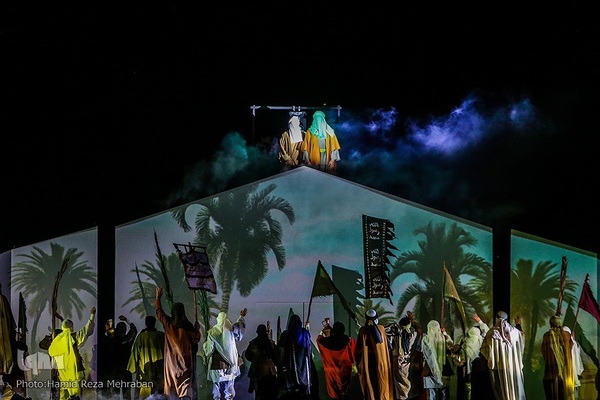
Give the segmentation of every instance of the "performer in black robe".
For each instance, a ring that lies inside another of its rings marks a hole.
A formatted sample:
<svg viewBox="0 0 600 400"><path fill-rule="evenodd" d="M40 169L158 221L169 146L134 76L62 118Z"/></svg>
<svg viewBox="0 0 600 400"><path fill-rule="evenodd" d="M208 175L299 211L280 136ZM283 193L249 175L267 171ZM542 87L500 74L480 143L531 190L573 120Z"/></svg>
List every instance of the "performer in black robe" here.
<svg viewBox="0 0 600 400"><path fill-rule="evenodd" d="M309 331L303 327L301 318L298 315L294 314L290 316L287 328L281 334L278 344L283 350L283 355L282 366L288 393L291 397L305 399L310 398L314 378L312 364L313 366L311 349L312 345Z"/></svg>

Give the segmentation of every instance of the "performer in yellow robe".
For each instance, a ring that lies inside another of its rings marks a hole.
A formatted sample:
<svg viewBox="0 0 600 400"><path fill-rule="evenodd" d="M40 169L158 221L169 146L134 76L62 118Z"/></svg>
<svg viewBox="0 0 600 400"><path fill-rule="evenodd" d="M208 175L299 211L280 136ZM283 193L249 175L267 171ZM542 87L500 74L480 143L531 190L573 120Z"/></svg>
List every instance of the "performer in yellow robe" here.
<svg viewBox="0 0 600 400"><path fill-rule="evenodd" d="M366 323L359 329L355 351L355 357L362 394L363 400L393 400L394 396L392 371L389 348L384 326L378 324L378 317L376 311L371 309L366 312Z"/></svg>
<svg viewBox="0 0 600 400"><path fill-rule="evenodd" d="M0 380L3 375L8 375L13 365L13 351L12 344L14 337L16 334L16 323L10 307L10 304L7 297L1 293L1 284L0 287Z"/></svg>
<svg viewBox="0 0 600 400"><path fill-rule="evenodd" d="M81 362L78 349L85 344L86 339L93 331L96 308L92 307L89 319L83 328L73 333L73 322L68 319L64 319L62 323L62 332L53 339L48 350L48 354L52 357L57 369L60 383L60 400L67 400L73 396L80 396L81 392L80 381L83 374L83 366Z"/></svg>
<svg viewBox="0 0 600 400"><path fill-rule="evenodd" d="M140 389L140 399L144 399L154 393L162 393L164 389L164 332L157 330L155 326L157 319L153 316L146 316L145 321L146 328L141 331L135 340L132 349L127 368L132 373L136 373L136 380L143 383Z"/></svg>
<svg viewBox="0 0 600 400"><path fill-rule="evenodd" d="M546 400L553 400L557 399L566 400L574 400L575 384L573 369L572 348L572 343L570 334L562 329L562 319L558 316L554 316L550 318L550 328L544 335L542 340L541 351L545 364L543 383Z"/></svg>
<svg viewBox="0 0 600 400"><path fill-rule="evenodd" d="M300 118L296 115L292 115L288 123L288 130L283 132L279 140L279 152L278 157L282 167L282 172L299 166L302 161L302 149L304 133L300 124Z"/></svg>
<svg viewBox="0 0 600 400"><path fill-rule="evenodd" d="M339 153L340 147L337 137L333 129L326 121L325 114L321 111L316 111L313 115L313 120L311 126L306 132L302 146L304 161L310 165L315 166L321 170L326 171L331 173L335 173L337 168L337 163L340 159Z"/></svg>

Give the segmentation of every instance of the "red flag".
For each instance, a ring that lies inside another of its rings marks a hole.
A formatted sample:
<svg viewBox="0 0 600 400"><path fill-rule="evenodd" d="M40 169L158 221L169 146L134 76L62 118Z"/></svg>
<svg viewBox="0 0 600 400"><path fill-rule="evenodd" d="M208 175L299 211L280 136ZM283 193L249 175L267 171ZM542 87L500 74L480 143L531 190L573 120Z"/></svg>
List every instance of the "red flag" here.
<svg viewBox="0 0 600 400"><path fill-rule="evenodd" d="M583 309L592 315L598 322L600 325L600 308L595 298L594 297L588 281L587 276L582 289L582 293L579 302L579 308Z"/></svg>

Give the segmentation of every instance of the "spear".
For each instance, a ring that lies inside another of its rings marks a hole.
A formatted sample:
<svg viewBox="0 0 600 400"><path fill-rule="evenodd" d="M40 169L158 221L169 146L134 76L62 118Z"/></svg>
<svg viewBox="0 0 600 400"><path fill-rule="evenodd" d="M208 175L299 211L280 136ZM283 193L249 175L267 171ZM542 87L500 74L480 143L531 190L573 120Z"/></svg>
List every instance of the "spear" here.
<svg viewBox="0 0 600 400"><path fill-rule="evenodd" d="M69 258L65 258L62 263L61 268L57 274L55 281L52 295L51 306L52 328L52 335L54 339L54 331L56 327L55 317L58 311L57 309L58 291L59 285L63 275L67 268L69 262Z"/></svg>
<svg viewBox="0 0 600 400"><path fill-rule="evenodd" d="M52 338L55 338L56 323L57 309L58 290L61 279L68 266L69 258L65 258L63 262L59 271L56 276L52 294L51 304L52 332ZM57 388L53 385L51 389L51 398L56 400L58 393ZM52 379L54 382L58 382L58 369L52 369Z"/></svg>
<svg viewBox="0 0 600 400"><path fill-rule="evenodd" d="M559 284L559 293L557 303L556 315L559 316L562 314L561 307L562 309L562 303L566 286L567 276L567 271L568 261L566 256L562 256L562 261L560 277Z"/></svg>
<svg viewBox="0 0 600 400"><path fill-rule="evenodd" d="M137 263L135 263L135 270L137 278L138 285L140 289L140 293L142 298L142 302L144 309L145 315L150 315L151 311L151 308L148 300L145 294L145 292L142 281L141 280L139 271Z"/></svg>

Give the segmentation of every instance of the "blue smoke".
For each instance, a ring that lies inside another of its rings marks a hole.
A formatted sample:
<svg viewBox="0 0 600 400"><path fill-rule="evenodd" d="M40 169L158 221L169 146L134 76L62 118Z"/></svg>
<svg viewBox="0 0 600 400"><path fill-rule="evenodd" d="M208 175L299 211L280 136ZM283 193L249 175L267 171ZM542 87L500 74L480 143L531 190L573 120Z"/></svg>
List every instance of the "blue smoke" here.
<svg viewBox="0 0 600 400"><path fill-rule="evenodd" d="M469 180L469 170L481 167L470 164L475 160L487 159L482 155L498 137L509 141L514 141L543 125L536 109L528 98L497 105L489 106L474 94L463 100L461 104L444 115L415 118L401 115L396 108L368 110L343 110L339 119L333 114L327 116L328 122L335 130L341 145L341 160L338 171L340 177L425 205L441 207L450 200L455 204L464 204L461 210L451 210L455 212L465 211L464 217L478 218L472 210L473 182ZM231 132L223 137L218 150L211 160L202 160L190 167L184 179L182 188L169 199L170 206L218 193L226 189L268 177L280 172L276 149L277 138L271 138L272 145L267 149L248 144L240 132Z"/></svg>

